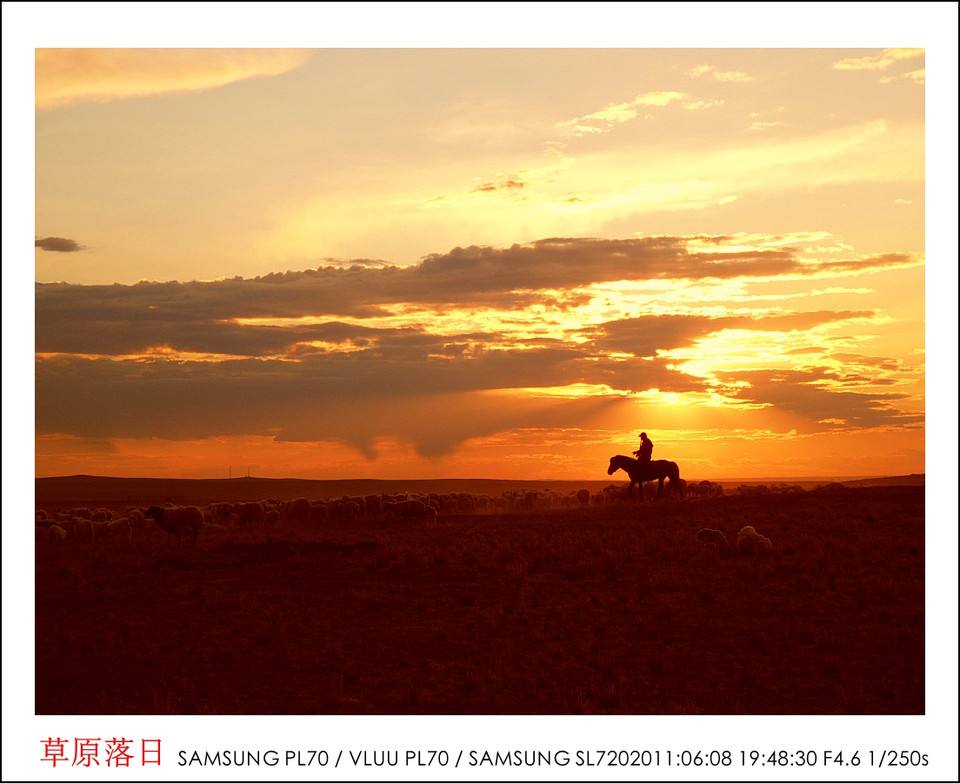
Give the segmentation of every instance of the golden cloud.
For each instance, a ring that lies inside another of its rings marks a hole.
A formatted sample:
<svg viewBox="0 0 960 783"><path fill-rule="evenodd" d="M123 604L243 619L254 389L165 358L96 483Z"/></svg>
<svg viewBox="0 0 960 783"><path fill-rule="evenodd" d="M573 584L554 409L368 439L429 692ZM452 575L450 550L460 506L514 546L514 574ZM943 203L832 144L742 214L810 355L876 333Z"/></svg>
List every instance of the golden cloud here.
<svg viewBox="0 0 960 783"><path fill-rule="evenodd" d="M687 74L693 78L700 78L704 76L709 76L717 81L724 82L746 83L754 80L749 74L739 71L718 71L715 66L704 64L691 69Z"/></svg>
<svg viewBox="0 0 960 783"><path fill-rule="evenodd" d="M305 64L312 54L309 50L285 49L38 49L36 53L36 107L42 110L84 102L101 102L168 93L192 92L210 89L251 78L273 76L289 72Z"/></svg>
<svg viewBox="0 0 960 783"><path fill-rule="evenodd" d="M925 50L921 48L893 48L884 50L879 54L843 59L834 63L833 68L837 70L850 70L854 71L865 70L883 70L900 61L914 59L923 56Z"/></svg>

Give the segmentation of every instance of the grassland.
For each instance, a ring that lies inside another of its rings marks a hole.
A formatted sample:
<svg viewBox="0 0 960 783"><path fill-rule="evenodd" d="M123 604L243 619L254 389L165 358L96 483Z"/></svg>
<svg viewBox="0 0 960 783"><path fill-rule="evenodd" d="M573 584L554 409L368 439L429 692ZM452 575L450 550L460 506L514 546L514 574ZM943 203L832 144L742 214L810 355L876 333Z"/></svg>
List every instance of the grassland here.
<svg viewBox="0 0 960 783"><path fill-rule="evenodd" d="M533 513L441 516L438 521L366 519L329 521L315 526L204 530L197 545L174 545L158 537L129 546L37 547L36 711L44 714L107 713L717 713L922 713L924 709L924 502L923 487L866 487L842 491L723 497L682 502L560 509ZM694 536L701 527L720 528L731 538L747 523L772 539L775 549L766 557L727 556L698 545Z"/></svg>

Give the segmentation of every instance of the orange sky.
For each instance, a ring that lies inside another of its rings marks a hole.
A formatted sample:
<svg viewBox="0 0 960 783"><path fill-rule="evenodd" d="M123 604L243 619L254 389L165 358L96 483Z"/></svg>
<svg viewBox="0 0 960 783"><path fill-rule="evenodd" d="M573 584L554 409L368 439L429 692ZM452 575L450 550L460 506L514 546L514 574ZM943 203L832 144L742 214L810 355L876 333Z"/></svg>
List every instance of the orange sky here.
<svg viewBox="0 0 960 783"><path fill-rule="evenodd" d="M674 459L690 478L881 475L924 471L923 214L923 52L919 50L37 50L37 473L213 477L250 471L258 476L604 478L607 457L635 449L639 429L653 436L656 457Z"/></svg>

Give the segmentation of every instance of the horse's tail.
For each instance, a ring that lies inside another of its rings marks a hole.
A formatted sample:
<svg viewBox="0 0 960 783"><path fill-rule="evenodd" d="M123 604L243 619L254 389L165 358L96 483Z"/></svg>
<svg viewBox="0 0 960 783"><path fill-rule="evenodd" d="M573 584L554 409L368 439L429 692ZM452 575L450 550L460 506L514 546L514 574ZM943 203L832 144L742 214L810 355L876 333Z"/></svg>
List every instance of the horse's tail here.
<svg viewBox="0 0 960 783"><path fill-rule="evenodd" d="M668 474L669 476L671 489L675 488L679 491L682 498L685 497L685 483L681 478L678 464L671 461L668 466L669 471Z"/></svg>

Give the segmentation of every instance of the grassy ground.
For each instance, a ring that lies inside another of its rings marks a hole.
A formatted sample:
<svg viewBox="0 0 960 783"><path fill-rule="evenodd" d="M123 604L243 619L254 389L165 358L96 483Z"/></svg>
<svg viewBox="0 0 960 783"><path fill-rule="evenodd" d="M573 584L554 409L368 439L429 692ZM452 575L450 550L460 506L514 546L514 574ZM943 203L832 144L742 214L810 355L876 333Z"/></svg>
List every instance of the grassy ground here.
<svg viewBox="0 0 960 783"><path fill-rule="evenodd" d="M603 507L515 515L447 517L438 522L332 521L320 527L204 531L196 547L170 545L158 537L137 546L42 546L37 553L36 710L42 713L922 713L924 708L924 533L922 488L888 487L649 504L639 509ZM725 557L697 545L694 535L701 526L721 528L731 539L747 523L774 540L770 557Z"/></svg>

